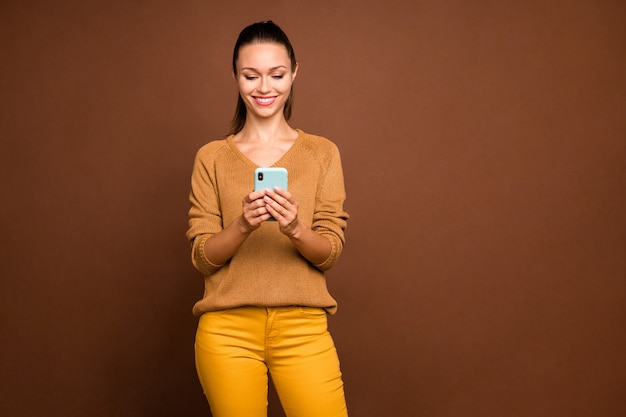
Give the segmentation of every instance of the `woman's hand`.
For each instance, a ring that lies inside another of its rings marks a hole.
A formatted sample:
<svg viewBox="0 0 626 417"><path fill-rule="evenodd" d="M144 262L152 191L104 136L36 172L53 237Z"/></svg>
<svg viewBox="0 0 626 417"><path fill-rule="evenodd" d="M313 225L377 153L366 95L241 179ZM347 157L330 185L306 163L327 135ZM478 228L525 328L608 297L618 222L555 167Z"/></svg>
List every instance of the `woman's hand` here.
<svg viewBox="0 0 626 417"><path fill-rule="evenodd" d="M280 231L284 234L290 237L294 237L299 224L298 217L298 212L299 204L292 194L285 190L277 186L274 190L265 190L265 195L263 199L266 211L278 222Z"/></svg>
<svg viewBox="0 0 626 417"><path fill-rule="evenodd" d="M266 212L270 215L275 218L279 226L280 231L288 237L301 255L315 265L319 265L325 261L331 253L332 250L330 241L325 237L318 234L299 220L298 216L299 204L292 194L285 190L277 187L273 190L265 190L265 194L262 199L264 203ZM262 218L266 218L263 214Z"/></svg>
<svg viewBox="0 0 626 417"><path fill-rule="evenodd" d="M259 228L262 222L270 218L271 216L268 211L264 199L267 191L263 191L253 192L245 196L242 201L242 215L238 217L230 224L220 232L212 236L205 241L204 248L205 255L208 260L215 265L222 265L232 258L241 245L253 231Z"/></svg>
<svg viewBox="0 0 626 417"><path fill-rule="evenodd" d="M272 217L266 208L267 204L264 199L266 196L266 190L259 190L251 193L245 196L242 202L242 221L245 233L247 233L257 229L262 223Z"/></svg>

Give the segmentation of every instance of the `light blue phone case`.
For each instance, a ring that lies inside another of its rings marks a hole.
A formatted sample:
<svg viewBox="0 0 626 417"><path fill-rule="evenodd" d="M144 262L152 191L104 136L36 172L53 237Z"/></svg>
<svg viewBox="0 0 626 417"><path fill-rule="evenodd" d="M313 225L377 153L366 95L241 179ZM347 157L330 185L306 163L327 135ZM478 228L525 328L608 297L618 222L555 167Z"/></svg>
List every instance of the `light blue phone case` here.
<svg viewBox="0 0 626 417"><path fill-rule="evenodd" d="M269 189L273 190L276 186L286 190L288 189L288 173L286 169L281 167L263 167L255 169L254 184L254 190L257 191L264 189Z"/></svg>
<svg viewBox="0 0 626 417"><path fill-rule="evenodd" d="M288 173L286 169L281 167L264 167L255 169L254 180L254 190L257 191L265 189L269 189L273 190L276 186L286 190L288 189ZM275 221L274 217L270 217L267 221Z"/></svg>

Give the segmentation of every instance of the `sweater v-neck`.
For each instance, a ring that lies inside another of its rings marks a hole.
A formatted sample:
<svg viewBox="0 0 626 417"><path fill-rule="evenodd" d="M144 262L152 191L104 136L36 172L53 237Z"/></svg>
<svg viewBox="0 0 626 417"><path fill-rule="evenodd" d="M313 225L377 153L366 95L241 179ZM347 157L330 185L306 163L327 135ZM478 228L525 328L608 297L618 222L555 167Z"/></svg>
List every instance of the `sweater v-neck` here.
<svg viewBox="0 0 626 417"><path fill-rule="evenodd" d="M298 132L298 136L291 145L276 161L272 163L269 167L276 167L280 165L289 155L295 151L295 149L303 139L304 133L301 129L294 129ZM234 134L227 137L226 141L229 146L236 155L243 161L247 164L252 166L256 168L261 166L246 156L239 148L234 141Z"/></svg>

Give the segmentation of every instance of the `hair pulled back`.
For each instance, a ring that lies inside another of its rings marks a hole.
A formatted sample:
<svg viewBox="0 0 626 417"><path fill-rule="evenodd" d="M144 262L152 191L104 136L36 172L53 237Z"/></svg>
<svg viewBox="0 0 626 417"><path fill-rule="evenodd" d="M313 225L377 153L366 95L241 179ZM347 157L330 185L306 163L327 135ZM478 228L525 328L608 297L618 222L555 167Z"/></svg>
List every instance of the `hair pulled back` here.
<svg viewBox="0 0 626 417"><path fill-rule="evenodd" d="M236 64L239 57L240 49L244 46L256 43L274 43L283 45L286 49L291 62L291 70L295 71L297 62L293 48L287 36L280 27L270 20L251 24L241 31L235 44L234 49L232 63L233 74L237 75L237 69ZM238 96L235 114L231 122L231 126L229 134L235 134L242 130L245 124L247 113L246 107L244 101L238 93ZM287 121L291 115L293 99L293 86L284 105L283 114Z"/></svg>

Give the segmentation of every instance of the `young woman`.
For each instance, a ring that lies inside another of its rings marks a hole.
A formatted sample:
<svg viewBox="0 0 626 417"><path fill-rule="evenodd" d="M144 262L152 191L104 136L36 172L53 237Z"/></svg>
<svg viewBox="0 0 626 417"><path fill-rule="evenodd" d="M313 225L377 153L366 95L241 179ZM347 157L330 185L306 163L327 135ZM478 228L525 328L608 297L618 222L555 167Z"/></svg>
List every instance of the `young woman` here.
<svg viewBox="0 0 626 417"><path fill-rule="evenodd" d="M239 34L233 53L233 76L240 92L230 134L226 139L209 142L198 151L192 172L188 238L192 245L192 262L205 277L204 297L195 304L193 311L199 318L195 347L198 375L214 417L266 417L269 372L287 417L346 417L347 413L342 378L335 346L327 328L327 315L336 312L337 304L327 290L324 272L334 265L343 249L347 214L343 208L345 193L339 150L330 140L294 129L288 124L293 98L292 86L299 68L291 43L283 31L271 21L249 25ZM285 167L288 172L288 191L280 188L252 191L256 167Z"/></svg>

